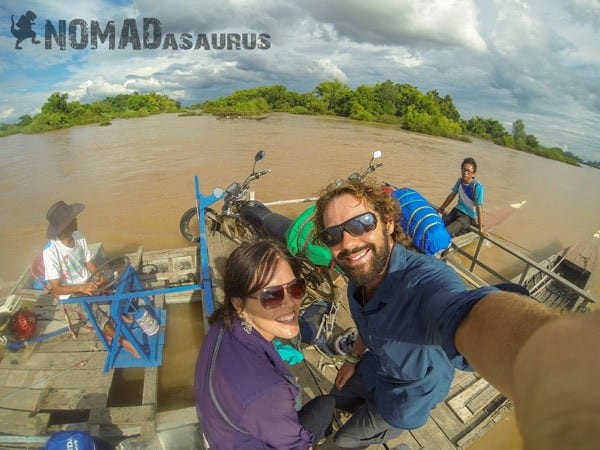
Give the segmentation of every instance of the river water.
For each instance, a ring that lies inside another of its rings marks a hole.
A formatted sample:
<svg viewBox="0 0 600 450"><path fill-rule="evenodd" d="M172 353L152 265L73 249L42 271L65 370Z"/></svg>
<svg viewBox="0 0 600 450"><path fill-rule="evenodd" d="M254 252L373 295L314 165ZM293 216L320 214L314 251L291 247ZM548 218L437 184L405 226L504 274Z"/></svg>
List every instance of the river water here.
<svg viewBox="0 0 600 450"><path fill-rule="evenodd" d="M258 165L273 171L253 185L257 198L264 202L314 195L329 182L366 166L374 150L382 150L383 167L375 173L378 179L417 189L436 206L443 201L459 174L460 162L467 156L474 157L478 164L477 177L486 189L485 203L493 222L495 212L512 213L491 230L506 239L532 251L534 258L543 258L574 242L586 240L600 227L600 171L587 167L579 168L497 146L486 141L467 143L408 132L386 125L369 125L338 118L274 114L263 120L239 119L219 119L209 116L179 117L175 115L162 115L139 119L115 119L110 127L93 125L35 135L14 135L0 139L2 162L0 169L0 243L2 250L0 261L0 295L8 292L30 260L39 252L45 243L46 211L57 200L85 203L86 209L78 218L80 228L90 242L102 241L109 255L135 251L140 244L147 250L188 246L178 230L180 214L194 204L194 175L199 175L202 192L209 193L216 186L226 187L231 181L242 181L251 168L255 151L265 149L267 158ZM190 382L201 332L200 308L186 305L169 310L169 319L179 324L167 339L167 346L177 345L181 349L175 357L169 350L161 371L163 406L192 405ZM278 212L291 215L299 213L305 206L294 205L280 208ZM527 201L519 210L506 205ZM600 290L595 285L592 290L598 297Z"/></svg>

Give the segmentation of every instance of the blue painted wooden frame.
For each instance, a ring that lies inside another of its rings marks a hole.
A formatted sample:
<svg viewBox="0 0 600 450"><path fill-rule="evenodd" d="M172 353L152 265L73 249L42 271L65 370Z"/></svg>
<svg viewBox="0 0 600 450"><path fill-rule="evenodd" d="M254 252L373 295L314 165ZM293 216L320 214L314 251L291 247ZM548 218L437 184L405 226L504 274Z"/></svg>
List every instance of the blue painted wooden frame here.
<svg viewBox="0 0 600 450"><path fill-rule="evenodd" d="M168 294L203 289L203 302L204 314L207 318L214 310L214 305L207 244L206 239L206 224L204 212L206 208L219 200L222 196L222 191L217 190L212 194L204 196L200 191L198 176L195 176L195 188L200 235L198 244L200 257L200 272L201 280L200 284L196 284L144 290L134 268L129 266L125 269L118 282L114 293L110 295L102 295L90 297L71 297L60 301L61 304L81 304L85 310L92 325L108 353L104 367L104 373L113 368L161 366L162 362L162 351L164 344L164 337L166 322L166 311L161 308L155 307L150 298L156 295ZM130 322L123 320L123 315L131 315L139 305L140 300L160 325L159 332L153 336L147 336L135 321ZM115 325L115 334L110 343L100 328L90 307L94 303L110 303L110 315ZM141 356L136 358L124 349L120 343L121 339L127 339Z"/></svg>

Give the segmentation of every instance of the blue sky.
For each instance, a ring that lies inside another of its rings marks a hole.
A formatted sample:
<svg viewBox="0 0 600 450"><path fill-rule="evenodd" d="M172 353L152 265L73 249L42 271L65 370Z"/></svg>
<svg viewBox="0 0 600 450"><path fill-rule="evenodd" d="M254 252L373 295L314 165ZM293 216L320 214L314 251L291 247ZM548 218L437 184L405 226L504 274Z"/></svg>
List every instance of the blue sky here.
<svg viewBox="0 0 600 450"><path fill-rule="evenodd" d="M414 85L424 92L435 88L442 96L450 95L464 120L476 115L498 119L510 131L513 120L523 119L527 132L536 135L543 146L559 146L585 159L600 161L600 0L536 0L532 1L498 0L389 0L369 1L277 0L163 1L146 0L30 1L2 0L0 18L5 25L0 32L0 122L11 123L24 114L35 114L53 91L68 92L70 100L89 102L121 93L156 92L167 94L187 105L222 96L239 89L280 83L297 92L308 92L322 81L339 80L354 89L361 84L373 85L384 80ZM109 50L106 42L95 49L75 50L67 43L66 50L43 48L46 19L58 27L58 20L83 19L88 25L95 19L103 30L109 21L114 21L118 43L124 19L135 19L141 35L143 18L157 18L162 26L162 43L171 32L179 47L182 33L188 33L194 42L201 33L270 34L269 49L214 50L151 49L133 50L130 44L124 49ZM29 9L38 14L33 27L42 43L34 46L29 39L21 42L22 50L15 50L15 39L10 31L11 14L15 21Z"/></svg>

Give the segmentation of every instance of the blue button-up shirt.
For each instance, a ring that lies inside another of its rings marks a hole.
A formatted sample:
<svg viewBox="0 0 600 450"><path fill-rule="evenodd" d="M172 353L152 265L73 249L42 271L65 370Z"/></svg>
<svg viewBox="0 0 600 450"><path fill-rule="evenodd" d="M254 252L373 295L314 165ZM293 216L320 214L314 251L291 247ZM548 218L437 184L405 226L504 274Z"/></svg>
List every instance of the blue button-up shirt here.
<svg viewBox="0 0 600 450"><path fill-rule="evenodd" d="M422 426L427 420L430 410L448 394L455 368L470 370L467 363L457 350L454 341L456 329L475 303L487 294L498 289L492 286L469 291L453 270L440 260L410 251L399 245L393 248L388 272L367 304L363 307L360 302L360 291L354 283L349 283L348 294L350 309L360 335L369 350L357 369L373 393L375 404L382 417L390 424L400 429L412 429Z"/></svg>

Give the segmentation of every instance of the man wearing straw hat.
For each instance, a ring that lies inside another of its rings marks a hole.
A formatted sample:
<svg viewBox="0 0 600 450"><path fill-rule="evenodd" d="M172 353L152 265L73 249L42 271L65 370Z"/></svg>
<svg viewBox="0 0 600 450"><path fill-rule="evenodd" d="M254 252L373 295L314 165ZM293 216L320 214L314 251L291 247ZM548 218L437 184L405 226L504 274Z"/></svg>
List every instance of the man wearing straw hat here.
<svg viewBox="0 0 600 450"><path fill-rule="evenodd" d="M45 275L51 293L61 299L65 299L74 294L81 294L92 295L93 291L98 288L101 280L97 283L89 280L90 275L97 270L85 238L79 230L76 216L84 210L85 206L81 203L68 204L61 200L53 204L49 209L46 215L48 221L47 236L49 240L44 249L43 256ZM91 303L92 310L100 328L109 342L114 338L115 331L105 310L99 304ZM123 339L120 344L134 356L140 357L135 349L127 340ZM123 320L132 320L130 317Z"/></svg>

